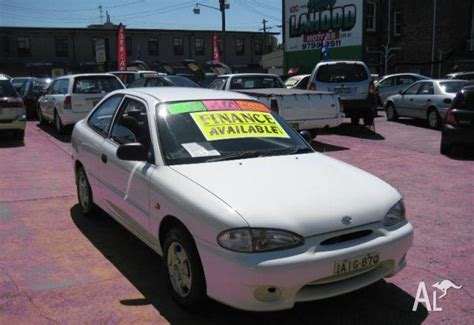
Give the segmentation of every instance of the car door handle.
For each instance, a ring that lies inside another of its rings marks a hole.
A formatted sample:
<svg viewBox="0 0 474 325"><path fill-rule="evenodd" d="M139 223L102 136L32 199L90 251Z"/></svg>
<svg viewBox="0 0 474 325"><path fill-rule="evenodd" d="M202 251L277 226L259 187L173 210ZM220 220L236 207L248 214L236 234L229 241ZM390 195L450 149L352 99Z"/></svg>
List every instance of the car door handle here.
<svg viewBox="0 0 474 325"><path fill-rule="evenodd" d="M102 154L101 157L102 162L105 164L107 163L108 159L106 155L104 154Z"/></svg>
<svg viewBox="0 0 474 325"><path fill-rule="evenodd" d="M410 101L413 101L413 99L410 99Z"/></svg>
<svg viewBox="0 0 474 325"><path fill-rule="evenodd" d="M427 99L427 102L431 102L431 99Z"/></svg>

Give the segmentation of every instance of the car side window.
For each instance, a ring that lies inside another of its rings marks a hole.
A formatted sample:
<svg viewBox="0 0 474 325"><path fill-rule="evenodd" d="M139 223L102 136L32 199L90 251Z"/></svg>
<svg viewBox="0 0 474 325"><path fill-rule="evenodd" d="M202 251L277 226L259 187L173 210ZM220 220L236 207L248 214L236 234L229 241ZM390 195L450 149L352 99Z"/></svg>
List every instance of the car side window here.
<svg viewBox="0 0 474 325"><path fill-rule="evenodd" d="M415 84L411 86L405 91L405 95L416 95L422 84L420 83L416 84Z"/></svg>
<svg viewBox="0 0 474 325"><path fill-rule="evenodd" d="M152 78L148 80L147 88L148 87L161 87L170 86L167 83L166 84L162 78Z"/></svg>
<svg viewBox="0 0 474 325"><path fill-rule="evenodd" d="M303 89L307 89L308 84L309 80L309 77L306 77L302 79L298 85L298 87L296 88Z"/></svg>
<svg viewBox="0 0 474 325"><path fill-rule="evenodd" d="M58 94L67 94L68 92L69 84L69 80L67 79L61 79L59 85Z"/></svg>
<svg viewBox="0 0 474 325"><path fill-rule="evenodd" d="M394 79L396 78L388 78L384 80L379 83L378 86L385 87L393 86L394 84Z"/></svg>
<svg viewBox="0 0 474 325"><path fill-rule="evenodd" d="M136 80L129 84L128 88L134 88L145 87L146 80L147 79L144 78Z"/></svg>
<svg viewBox="0 0 474 325"><path fill-rule="evenodd" d="M397 85L406 85L408 86L418 80L412 76L400 76L398 77L397 78Z"/></svg>
<svg viewBox="0 0 474 325"><path fill-rule="evenodd" d="M210 89L221 90L225 89L225 85L227 80L226 78L219 78L214 81L213 81L209 87Z"/></svg>
<svg viewBox="0 0 474 325"><path fill-rule="evenodd" d="M59 93L59 89L60 83L61 80L57 80L53 82L53 83L48 90L47 94L57 94Z"/></svg>
<svg viewBox="0 0 474 325"><path fill-rule="evenodd" d="M433 83L431 82L426 82L425 84L424 82L418 91L418 94L423 95L432 95L434 94L434 90Z"/></svg>
<svg viewBox="0 0 474 325"><path fill-rule="evenodd" d="M108 135L108 132L114 115L122 100L123 95L114 95L102 103L92 114L88 121L88 125L97 132L105 137Z"/></svg>
<svg viewBox="0 0 474 325"><path fill-rule="evenodd" d="M119 144L135 143L137 142L142 144L149 150L151 142L149 131L146 106L141 102L133 99L127 98L122 105L113 126L111 134L111 139Z"/></svg>

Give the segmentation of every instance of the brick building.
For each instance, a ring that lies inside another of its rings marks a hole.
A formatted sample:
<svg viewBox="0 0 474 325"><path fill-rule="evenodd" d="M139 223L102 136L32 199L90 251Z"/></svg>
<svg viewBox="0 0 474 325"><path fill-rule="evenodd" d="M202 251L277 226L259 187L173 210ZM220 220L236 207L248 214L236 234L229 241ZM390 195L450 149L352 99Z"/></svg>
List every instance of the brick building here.
<svg viewBox="0 0 474 325"><path fill-rule="evenodd" d="M384 47L389 43L389 47L394 48L387 65L388 73L405 72L417 72L428 76L439 77L455 70L474 70L474 0L365 0L365 8L364 59L369 65L373 72L383 74L385 69Z"/></svg>
<svg viewBox="0 0 474 325"><path fill-rule="evenodd" d="M117 25L107 23L103 25L94 25L87 28L52 28L0 27L0 72L14 76L27 75L43 76L50 75L53 69L61 69L64 73L79 72L108 71L117 69ZM191 58L203 63L212 59L212 38L215 31L197 30L132 29L126 29L126 35L127 53L129 60L141 60L153 67L153 62L162 61L172 64ZM226 36L224 56L224 62L237 71L261 71L260 63L263 52L263 33L256 32L226 31ZM98 39L104 39L107 63L103 64L96 64L95 42ZM277 40L272 33L267 33L267 51L276 46Z"/></svg>

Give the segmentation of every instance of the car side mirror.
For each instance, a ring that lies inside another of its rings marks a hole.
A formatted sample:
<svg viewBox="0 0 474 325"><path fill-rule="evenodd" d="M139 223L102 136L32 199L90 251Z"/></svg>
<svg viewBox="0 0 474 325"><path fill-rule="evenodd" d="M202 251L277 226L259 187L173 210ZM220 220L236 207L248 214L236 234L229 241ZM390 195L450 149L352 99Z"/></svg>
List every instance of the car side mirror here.
<svg viewBox="0 0 474 325"><path fill-rule="evenodd" d="M313 137L311 133L312 132L310 132L306 130L302 130L298 133L309 143L311 143L313 139Z"/></svg>
<svg viewBox="0 0 474 325"><path fill-rule="evenodd" d="M148 159L148 151L145 147L145 146L139 143L130 143L128 144L124 144L119 146L116 153L118 158L122 160L129 161L147 161Z"/></svg>

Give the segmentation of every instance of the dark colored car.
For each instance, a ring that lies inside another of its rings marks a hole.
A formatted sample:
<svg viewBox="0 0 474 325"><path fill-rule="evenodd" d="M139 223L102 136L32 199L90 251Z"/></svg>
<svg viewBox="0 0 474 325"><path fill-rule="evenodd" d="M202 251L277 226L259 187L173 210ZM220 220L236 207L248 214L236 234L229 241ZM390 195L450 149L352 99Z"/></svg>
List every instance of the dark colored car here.
<svg viewBox="0 0 474 325"><path fill-rule="evenodd" d="M200 86L189 78L182 76L170 75L172 76L164 76L144 78L139 79L131 83L127 88L151 87L186 87L199 88Z"/></svg>
<svg viewBox="0 0 474 325"><path fill-rule="evenodd" d="M468 80L474 80L474 72L470 71L472 72L462 72L452 73L447 75L447 78L451 79Z"/></svg>
<svg viewBox="0 0 474 325"><path fill-rule="evenodd" d="M50 78L30 78L25 81L21 87L19 93L23 100L26 108L27 119L34 119L37 115L37 111L38 99L46 93L48 88L54 79Z"/></svg>
<svg viewBox="0 0 474 325"><path fill-rule="evenodd" d="M440 150L441 154L445 155L449 155L454 145L461 145L465 146L470 145L474 145L474 85L470 85L465 87L458 93L454 99L450 109L447 111L444 122L444 125L442 129L442 134Z"/></svg>
<svg viewBox="0 0 474 325"><path fill-rule="evenodd" d="M31 77L15 77L10 80L11 83L17 92L19 93L22 86L27 80L35 79L37 78Z"/></svg>
<svg viewBox="0 0 474 325"><path fill-rule="evenodd" d="M25 133L26 120L24 104L21 98L8 79L4 78L0 79L0 131L8 131L12 132L17 140L23 141Z"/></svg>

